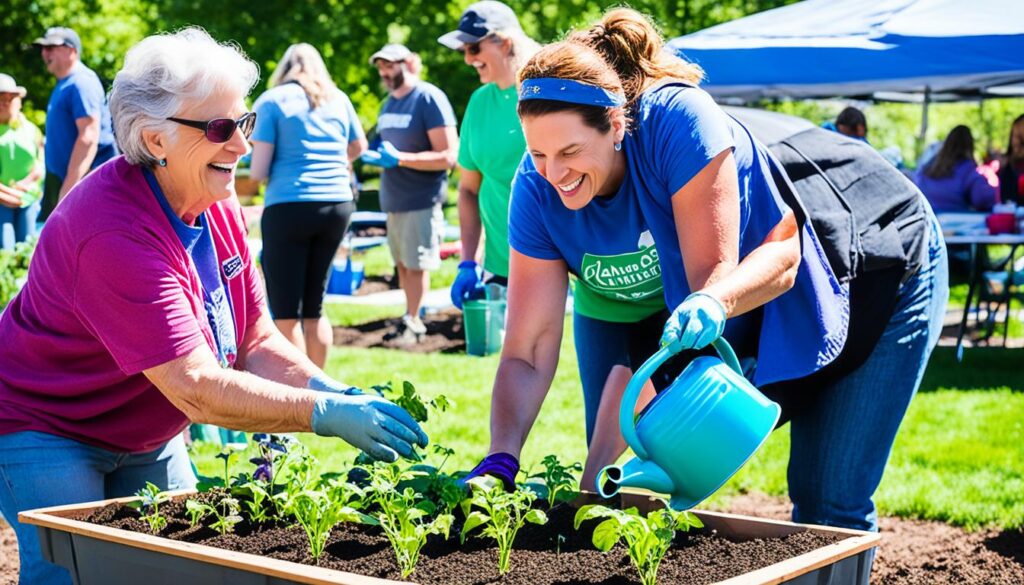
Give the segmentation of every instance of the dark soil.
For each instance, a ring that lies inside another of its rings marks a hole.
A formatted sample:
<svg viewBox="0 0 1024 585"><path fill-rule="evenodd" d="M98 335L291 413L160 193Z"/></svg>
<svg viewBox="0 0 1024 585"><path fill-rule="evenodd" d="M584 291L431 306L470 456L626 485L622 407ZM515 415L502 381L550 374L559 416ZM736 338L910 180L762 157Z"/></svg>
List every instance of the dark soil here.
<svg viewBox="0 0 1024 585"><path fill-rule="evenodd" d="M370 275L365 277L363 282L360 287L353 296L364 296L375 293L398 289L399 285L397 277L393 275Z"/></svg>
<svg viewBox="0 0 1024 585"><path fill-rule="evenodd" d="M428 332L419 343L409 343L399 339L384 339L399 324L400 318L383 319L349 327L334 327L333 345L367 348L376 348L397 349L417 353L464 353L466 348L462 318L462 314L458 309L450 308L433 313L428 313L423 320Z"/></svg>
<svg viewBox="0 0 1024 585"><path fill-rule="evenodd" d="M456 535L460 527L456 524L451 538L431 537L411 579L424 585L467 585L499 582L506 585L632 584L637 582L635 570L629 562L624 545L620 543L606 555L595 550L590 541L592 528L598 521L591 521L577 531L572 527L575 509L563 504L550 512L548 525L528 525L519 532L512 555L512 571L500 579L497 573L497 552L488 539L472 538L460 546ZM712 583L758 569L834 542L833 538L802 532L785 538L732 542L704 529L693 533L681 533L659 569L659 582L698 584ZM238 525L235 533L222 536L207 527L189 527L182 502L165 506L169 523L160 536L290 561L311 564L304 533L297 527ZM354 525L340 525L334 531L318 566L389 579L400 579L390 545L377 528ZM99 510L86 519L90 522L145 533L147 529L135 510L115 504Z"/></svg>
<svg viewBox="0 0 1024 585"><path fill-rule="evenodd" d="M937 522L885 517L880 519L882 541L873 566L872 583L879 585L984 584L1003 585L1019 585L1024 583L1024 533L1017 531L984 530L969 532ZM726 511L768 518L788 520L792 507L785 499L752 494L732 499ZM17 546L13 531L0 520L0 585L17 583ZM350 556L370 547L378 557L390 552L389 546L374 543L371 537L342 544L339 540L348 537L338 532L328 549L328 555L340 550L348 551ZM291 534L281 545L284 550L301 552L307 547L302 537ZM532 557L521 550L513 552L513 574L521 569ZM412 578L419 579L426 575L431 559L425 559ZM616 573L632 578L628 565ZM493 555L484 562L488 567L496 564L497 558ZM582 577L573 577L563 583L581 583ZM523 547L528 535L525 531L520 537L519 546ZM661 573L663 583L680 583L665 579L669 573ZM466 543L471 546L481 544L479 540ZM222 538L210 531L211 538Z"/></svg>

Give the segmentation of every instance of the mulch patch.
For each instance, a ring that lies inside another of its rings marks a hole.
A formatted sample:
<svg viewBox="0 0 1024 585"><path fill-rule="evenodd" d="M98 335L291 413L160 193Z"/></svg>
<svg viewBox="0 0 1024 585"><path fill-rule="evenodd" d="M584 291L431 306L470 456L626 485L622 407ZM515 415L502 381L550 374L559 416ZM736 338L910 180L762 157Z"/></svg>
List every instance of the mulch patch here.
<svg viewBox="0 0 1024 585"><path fill-rule="evenodd" d="M889 517L880 518L882 542L873 566L872 583L882 585L980 584L1008 585L1024 583L1024 532L989 530L969 532L942 523ZM378 562L391 562L389 545L375 540L365 529L351 528L334 534L327 553L339 558L360 556L365 551L378 557ZM754 494L731 499L725 511L769 518L788 520L792 510L787 499ZM17 583L17 546L12 529L0 520L0 584ZM518 549L513 554L513 575L537 560L527 550L532 530L527 527L518 538ZM286 531L277 549L298 558L306 546L303 535ZM595 583L635 583L628 562L613 574L599 576ZM559 551L568 551L568 543L556 544L554 560L547 559L551 567L559 567L564 561ZM425 559L413 576L416 580L436 569L431 559ZM575 575L563 581L563 585L585 583L585 577ZM462 567L453 552L450 557L457 573L464 574L468 566ZM662 572L662 583L686 583L682 578L667 579L669 573ZM496 557L492 554L481 562L488 567L496 566ZM212 539L232 539L232 535L221 537L210 531L206 534ZM482 540L470 539L466 547L482 546ZM239 527L240 535L246 527Z"/></svg>
<svg viewBox="0 0 1024 585"><path fill-rule="evenodd" d="M549 512L549 524L542 526L528 525L519 532L512 555L512 571L503 577L497 575L497 553L488 538L469 538L464 546L458 544L458 523L453 528L452 538L430 537L411 580L424 585L473 585L499 582L505 585L568 585L593 583L623 585L637 583L635 570L629 563L624 545L620 543L607 555L595 550L590 542L592 529L599 521L591 521L578 531L573 528L574 508L562 505ZM835 542L834 538L808 533L799 533L783 538L732 542L709 531L702 530L691 533L680 533L659 569L659 583L708 584L742 574ZM190 527L186 519L183 502L175 502L162 507L170 523L159 535L169 538L301 563L314 564L309 556L304 533L299 527L237 525L235 534L220 535L206 527ZM400 580L391 547L378 528L355 525L340 525L333 532L318 566L387 579ZM113 504L94 513L86 521L138 532L147 532L147 527L134 510Z"/></svg>
<svg viewBox="0 0 1024 585"><path fill-rule="evenodd" d="M396 349L416 353L464 353L466 348L461 310L448 308L433 313L429 313L422 319L428 331L421 342L413 344L402 343L399 339L385 341L385 336L399 324L400 318L383 319L349 327L334 327L333 345L338 346Z"/></svg>
<svg viewBox="0 0 1024 585"><path fill-rule="evenodd" d="M365 277L362 284L353 296L359 297L381 292L399 289L398 278L394 275L370 275Z"/></svg>

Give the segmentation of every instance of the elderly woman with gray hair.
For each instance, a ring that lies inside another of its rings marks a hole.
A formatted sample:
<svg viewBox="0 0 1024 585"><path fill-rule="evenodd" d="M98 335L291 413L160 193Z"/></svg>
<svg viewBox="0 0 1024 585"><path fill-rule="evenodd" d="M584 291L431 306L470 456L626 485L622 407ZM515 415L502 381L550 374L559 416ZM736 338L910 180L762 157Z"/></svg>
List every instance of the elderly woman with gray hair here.
<svg viewBox="0 0 1024 585"><path fill-rule="evenodd" d="M78 184L49 219L32 262L27 285L0 317L0 510L18 534L22 584L70 583L68 572L42 560L35 531L16 522L19 510L129 495L151 482L163 489L191 487L195 481L180 433L191 420L241 430L272 432L308 431L341 438L377 458L392 460L412 454L413 444L426 445L427 437L404 409L330 378L279 333L265 310L262 287L249 251L233 185L236 165L247 149L255 118L242 101L258 79L257 67L234 46L218 43L199 28L149 37L131 49L114 81L109 105L123 156L112 160Z"/></svg>

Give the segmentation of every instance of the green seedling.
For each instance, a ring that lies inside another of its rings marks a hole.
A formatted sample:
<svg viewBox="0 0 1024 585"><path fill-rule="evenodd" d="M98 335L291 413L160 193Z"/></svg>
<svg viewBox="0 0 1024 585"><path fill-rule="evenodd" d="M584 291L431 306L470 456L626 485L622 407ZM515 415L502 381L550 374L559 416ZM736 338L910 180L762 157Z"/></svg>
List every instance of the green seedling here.
<svg viewBox="0 0 1024 585"><path fill-rule="evenodd" d="M430 534L440 534L447 540L454 517L446 511L438 513L438 506L423 497L411 487L400 489L399 485L423 477L425 472L402 468L395 464L377 462L368 470L370 474L370 483L363 505L374 505L375 511L371 514L382 529L393 548L402 578L408 577L415 569L422 548Z"/></svg>
<svg viewBox="0 0 1024 585"><path fill-rule="evenodd" d="M209 526L222 535L233 532L235 526L244 519L240 516L241 506L236 498L226 496L220 500L217 506L210 505L193 500L186 501L186 512L190 518L190 522L194 526L207 516L212 516L216 520Z"/></svg>
<svg viewBox="0 0 1024 585"><path fill-rule="evenodd" d="M461 503L462 510L466 518L460 536L460 541L464 542L467 534L477 528L482 526L481 534L495 540L499 550L498 574L503 575L509 571L512 546L518 531L528 522L536 524L546 524L547 515L543 511L530 507L537 496L526 490L506 492L500 482L485 477L476 477L467 482L472 494Z"/></svg>
<svg viewBox="0 0 1024 585"><path fill-rule="evenodd" d="M363 495L361 490L357 486L336 480L329 480L319 489L306 489L293 495L288 503L287 512L293 516L306 533L312 558L317 562L322 554L333 527L341 522L357 522L371 524L377 524L376 520L349 505L351 501L360 499Z"/></svg>
<svg viewBox="0 0 1024 585"><path fill-rule="evenodd" d="M149 528L151 533L156 534L167 525L167 519L159 513L159 505L170 500L170 498L167 494L161 491L159 487L148 481L145 487L134 493L140 499L128 503L130 506L138 510L143 521L145 521Z"/></svg>
<svg viewBox="0 0 1024 585"><path fill-rule="evenodd" d="M657 573L661 562L668 550L677 531L687 531L691 528L701 528L704 524L691 512L677 512L667 507L652 511L644 518L634 506L624 511L599 505L588 505L580 508L577 512L574 523L577 530L583 522L589 519L603 517L607 519L596 526L593 533L592 542L597 549L607 553L621 538L627 544L629 559L638 572L642 585L655 585Z"/></svg>
<svg viewBox="0 0 1024 585"><path fill-rule="evenodd" d="M537 473L528 475L528 479L537 478L543 482L545 489L545 497L547 501L549 511L557 502L570 500L578 490L578 481L575 474L582 472L582 465L578 462L565 466L553 454L545 457L541 463L543 470Z"/></svg>

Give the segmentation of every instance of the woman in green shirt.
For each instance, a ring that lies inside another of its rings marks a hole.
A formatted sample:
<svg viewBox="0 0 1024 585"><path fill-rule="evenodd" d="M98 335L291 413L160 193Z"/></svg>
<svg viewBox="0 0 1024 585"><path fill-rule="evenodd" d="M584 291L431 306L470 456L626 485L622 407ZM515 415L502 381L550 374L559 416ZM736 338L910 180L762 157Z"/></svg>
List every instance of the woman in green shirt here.
<svg viewBox="0 0 1024 585"><path fill-rule="evenodd" d="M451 291L452 302L461 309L464 298L482 289L484 273L488 281L507 286L509 254L508 237L508 212L511 183L525 150L525 142L516 109L517 103L516 72L540 47L523 32L513 10L501 2L486 0L469 6L463 13L457 29L438 38L441 44L463 53L465 62L476 70L482 84L471 96L462 122L458 160L460 172L458 207L461 233L461 264ZM484 240L483 275L478 268L479 248L482 234Z"/></svg>
<svg viewBox="0 0 1024 585"><path fill-rule="evenodd" d="M23 241L35 232L35 225L39 210L39 182L43 174L42 147L42 134L36 126L27 120L21 112L21 101L26 94L25 88L17 85L11 76L0 73L0 237L3 249L12 250L15 243ZM7 223L12 225L13 237L7 228Z"/></svg>

